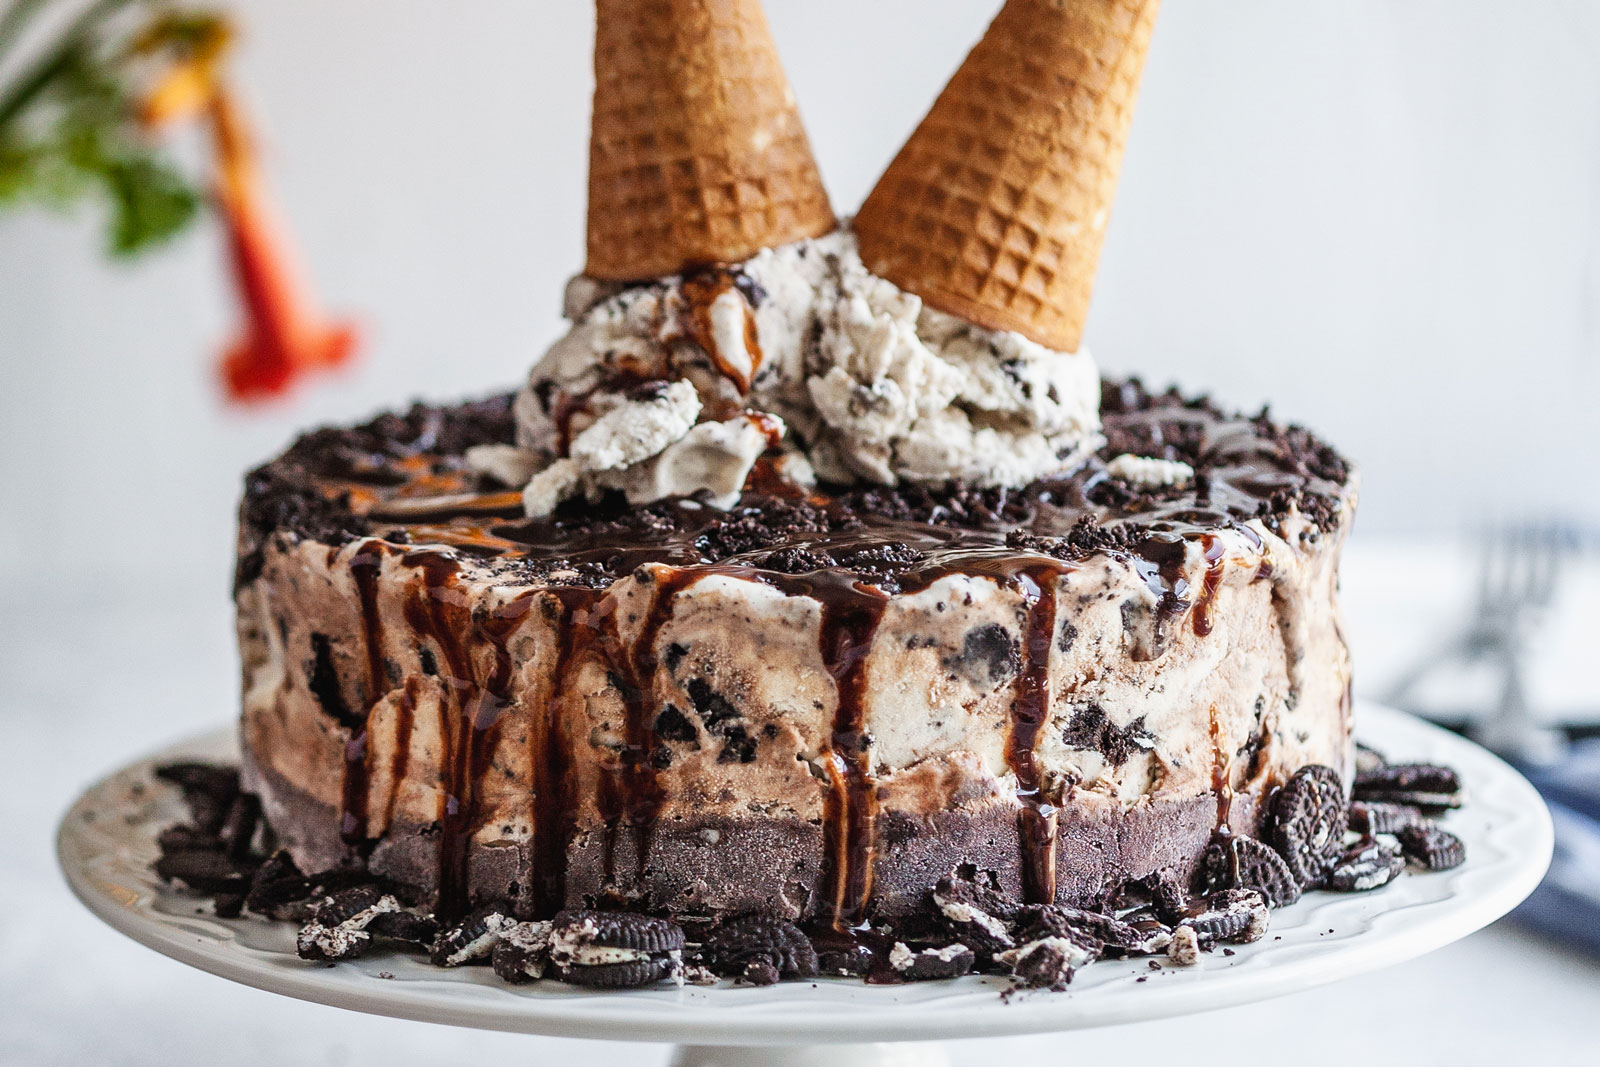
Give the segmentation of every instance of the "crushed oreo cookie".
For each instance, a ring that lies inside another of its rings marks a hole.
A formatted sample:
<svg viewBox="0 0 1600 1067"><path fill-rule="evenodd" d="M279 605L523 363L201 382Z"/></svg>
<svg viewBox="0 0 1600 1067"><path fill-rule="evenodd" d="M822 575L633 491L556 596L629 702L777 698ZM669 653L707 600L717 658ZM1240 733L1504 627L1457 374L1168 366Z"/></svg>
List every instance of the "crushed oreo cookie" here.
<svg viewBox="0 0 1600 1067"><path fill-rule="evenodd" d="M1429 825L1420 827L1405 827L1395 834L1406 857L1426 870L1439 871L1455 868L1465 862L1466 852L1464 843L1455 835L1437 826Z"/></svg>
<svg viewBox="0 0 1600 1067"><path fill-rule="evenodd" d="M958 942L943 946L913 949L904 942L896 942L889 953L888 961L894 972L907 981L920 981L952 978L971 973L976 962L976 956L972 949Z"/></svg>
<svg viewBox="0 0 1600 1067"><path fill-rule="evenodd" d="M982 488L955 481L944 485L820 485L803 496L754 476L739 501L725 512L694 498L633 505L620 493L564 502L548 519L526 521L512 501L483 525L493 544L460 548L505 579L604 588L649 558L680 564L729 563L791 575L835 568L891 592L904 575L928 564L929 551L959 535L1069 560L1100 552L1137 555L1152 522L1238 523L1258 518L1277 531L1295 513L1328 531L1344 520L1349 465L1304 429L1274 425L1264 412L1251 419L1172 391L1154 393L1132 380L1104 383L1105 395L1118 398L1102 412L1106 446L1078 470L1019 489ZM419 405L351 427L314 430L246 478L236 583L241 587L258 577L274 537L340 546L365 535L408 545L413 528L387 514L382 503L426 479L431 493L500 492L465 460L466 449L515 439L510 395L450 406ZM1192 486L1145 487L1105 476L1105 463L1123 453L1184 461L1196 470ZM443 513L415 519L423 524L453 519Z"/></svg>
<svg viewBox="0 0 1600 1067"><path fill-rule="evenodd" d="M1221 941L1240 942L1254 942L1265 935L1270 919L1268 905L1262 894L1253 889L1230 889L1197 898L1185 906L1174 928L1188 928L1193 930L1203 947Z"/></svg>
<svg viewBox="0 0 1600 1067"><path fill-rule="evenodd" d="M797 926L780 918L758 915L747 915L724 922L715 927L703 943L697 959L719 976L741 978L753 984L771 984L766 979L814 977L818 972L818 957L810 941Z"/></svg>
<svg viewBox="0 0 1600 1067"><path fill-rule="evenodd" d="M491 966L497 976L508 983L519 984L542 978L550 961L551 938L553 923L549 921L516 922L500 930L499 937L491 952Z"/></svg>
<svg viewBox="0 0 1600 1067"><path fill-rule="evenodd" d="M972 878L948 876L938 883L931 892L931 901L953 936L981 952L998 953L1015 947L1014 928L1019 908L994 886Z"/></svg>
<svg viewBox="0 0 1600 1067"><path fill-rule="evenodd" d="M994 874L963 867L931 888L927 913L857 933L820 930L809 934L776 916L750 915L701 924L692 955L683 928L668 920L623 912L565 911L550 920L527 919L505 902L486 904L446 926L409 905L404 891L354 866L306 874L286 851L275 848L254 797L241 791L233 769L193 763L163 766L160 777L181 790L190 819L161 833L156 872L175 885L213 898L216 915L256 914L301 923L296 950L307 959L328 963L359 958L379 944L425 951L437 966L452 967L488 962L503 981L519 983L547 977L597 988L629 988L665 980L707 983L719 975L749 985L822 975L874 976L873 980L934 980L980 971L1010 976L1018 989L1064 989L1080 967L1096 959L1165 954L1171 964L1190 966L1219 943L1256 941L1266 933L1270 909L1294 902L1303 887L1288 858L1296 855L1307 873L1336 845L1313 885L1344 893L1375 889L1401 874L1407 859L1423 870L1448 870L1466 859L1461 839L1432 823L1415 804L1373 798L1380 794L1460 802L1459 778L1447 768L1421 764L1369 767L1363 798L1344 805L1337 780L1327 768L1304 767L1273 797L1266 826L1277 848L1243 835L1219 834L1202 859L1192 898L1170 869L1135 879L1106 894L1101 911L1064 905L1025 905L1001 890ZM1345 820L1328 817L1335 797Z"/></svg>
<svg viewBox="0 0 1600 1067"><path fill-rule="evenodd" d="M1024 988L1064 990L1072 980L1077 970L1098 959L1103 948L1101 942L1083 935L1069 934L1056 934L1032 940L996 955L996 962L1008 968L1011 976Z"/></svg>
<svg viewBox="0 0 1600 1067"><path fill-rule="evenodd" d="M510 908L504 904L493 903L483 905L455 923L441 931L430 950L430 960L436 967L455 967L489 958L504 933L516 924Z"/></svg>
<svg viewBox="0 0 1600 1067"><path fill-rule="evenodd" d="M1363 892L1379 888L1394 880L1404 869L1406 863L1400 853L1369 836L1364 836L1346 849L1326 876L1324 887L1337 892Z"/></svg>

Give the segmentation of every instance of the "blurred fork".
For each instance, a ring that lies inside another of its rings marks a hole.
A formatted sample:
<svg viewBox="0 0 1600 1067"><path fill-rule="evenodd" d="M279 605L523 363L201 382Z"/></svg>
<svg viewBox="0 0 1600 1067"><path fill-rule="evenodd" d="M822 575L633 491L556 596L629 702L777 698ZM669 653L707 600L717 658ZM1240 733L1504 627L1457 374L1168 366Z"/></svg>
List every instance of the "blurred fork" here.
<svg viewBox="0 0 1600 1067"><path fill-rule="evenodd" d="M1575 545L1574 531L1554 524L1524 524L1490 527L1485 537L1477 573L1475 611L1463 630L1417 662L1392 685L1384 700L1394 706L1408 708L1422 683L1437 672L1463 665L1488 665L1500 679L1497 703L1491 712L1471 722L1469 729L1477 741L1520 764L1545 764L1559 758L1567 743L1563 732L1536 721L1531 713L1524 676L1524 665L1530 639L1543 613L1554 600L1564 564Z"/></svg>

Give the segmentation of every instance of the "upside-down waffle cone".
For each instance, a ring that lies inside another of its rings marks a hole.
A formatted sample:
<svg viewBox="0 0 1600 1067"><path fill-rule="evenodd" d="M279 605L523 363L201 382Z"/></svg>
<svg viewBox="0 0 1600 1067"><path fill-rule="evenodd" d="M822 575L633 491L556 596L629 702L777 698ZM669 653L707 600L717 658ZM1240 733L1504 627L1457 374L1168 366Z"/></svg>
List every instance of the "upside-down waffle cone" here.
<svg viewBox="0 0 1600 1067"><path fill-rule="evenodd" d="M866 266L922 298L927 304L991 329L1013 330L1051 348L1072 353L1078 349L1158 0L1009 0L877 184L854 221Z"/></svg>
<svg viewBox="0 0 1600 1067"><path fill-rule="evenodd" d="M694 265L739 262L763 248L825 233L837 225L759 0L597 0L596 72L589 175L587 274L607 280L638 280L676 273Z"/></svg>

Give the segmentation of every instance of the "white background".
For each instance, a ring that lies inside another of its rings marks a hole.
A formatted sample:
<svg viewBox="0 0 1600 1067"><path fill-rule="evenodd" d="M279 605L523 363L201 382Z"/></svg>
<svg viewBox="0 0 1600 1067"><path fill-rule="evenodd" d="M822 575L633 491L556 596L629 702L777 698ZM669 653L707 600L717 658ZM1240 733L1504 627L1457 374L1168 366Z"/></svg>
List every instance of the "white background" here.
<svg viewBox="0 0 1600 1067"><path fill-rule="evenodd" d="M308 423L352 417L412 397L482 393L515 383L557 331L560 284L581 263L591 14L586 0L247 0L238 76L267 136L269 173L325 305L360 319L368 340L358 368L271 409L241 414L219 403L209 365L238 325L214 227L204 226L131 269L103 263L98 217L0 216L0 896L0 1062L396 1063L606 1055L621 1063L657 1063L662 1053L486 1036L352 1017L225 986L116 939L67 900L49 860L49 826L78 785L143 748L234 714L227 588L238 475ZM1497 514L1600 515L1595 399L1600 383L1600 5L1589 0L1169 0L1156 33L1087 338L1105 368L1210 391L1240 407L1262 403L1324 432L1366 469L1358 551L1346 578L1360 673L1449 619L1452 571L1409 567L1425 537ZM1575 1016L1600 1002L1600 969L1497 930L1416 964L1270 1008L1127 1032L965 1047L964 1063L1066 1050L1109 1057L1199 1047L1236 1062L1249 1027L1266 1025L1260 1059L1350 1064L1399 1048L1408 1064L1578 1057L1596 1041ZM838 211L851 212L993 12L993 0L768 0L769 13ZM1410 580L1433 612L1405 616Z"/></svg>

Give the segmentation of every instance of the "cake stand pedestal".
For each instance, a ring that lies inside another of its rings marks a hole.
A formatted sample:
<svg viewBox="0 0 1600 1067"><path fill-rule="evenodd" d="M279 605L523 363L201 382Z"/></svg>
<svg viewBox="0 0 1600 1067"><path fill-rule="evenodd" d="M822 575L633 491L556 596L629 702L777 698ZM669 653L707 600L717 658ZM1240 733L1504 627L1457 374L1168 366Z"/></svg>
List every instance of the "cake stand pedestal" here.
<svg viewBox="0 0 1600 1067"><path fill-rule="evenodd" d="M1002 1000L1008 982L986 976L881 987L839 978L752 988L731 985L596 992L548 981L513 987L500 982L487 968L436 969L415 956L381 953L333 966L310 965L295 956L293 927L251 916L224 921L159 881L151 870L159 830L184 816L177 791L153 778L153 766L178 759L236 760L231 729L174 745L119 770L86 791L66 814L58 831L58 855L67 881L88 908L116 929L163 954L226 978L284 995L369 1013L469 1027L568 1037L681 1043L673 1062L681 1067L935 1065L947 1061L940 1047L925 1042L1058 1031L1163 1018L1269 999L1411 959L1468 935L1509 911L1536 887L1551 859L1550 817L1534 789L1509 766L1476 745L1411 717L1369 704L1357 704L1361 738L1396 759L1442 762L1460 771L1470 798L1445 824L1466 842L1468 861L1453 871L1405 876L1381 890L1364 894L1309 893L1299 904L1276 912L1265 940L1204 957L1199 967L1152 969L1149 960L1103 961L1081 970L1068 993L1027 992Z"/></svg>

